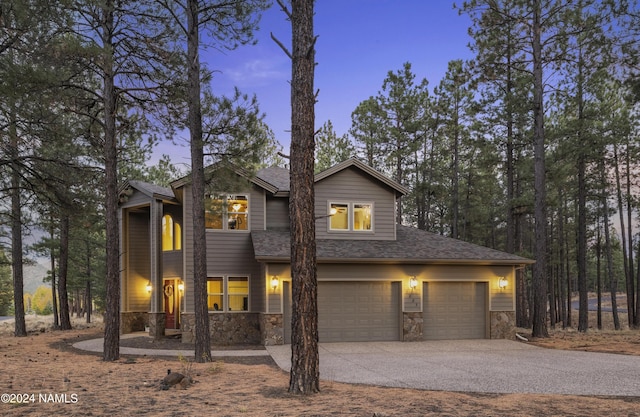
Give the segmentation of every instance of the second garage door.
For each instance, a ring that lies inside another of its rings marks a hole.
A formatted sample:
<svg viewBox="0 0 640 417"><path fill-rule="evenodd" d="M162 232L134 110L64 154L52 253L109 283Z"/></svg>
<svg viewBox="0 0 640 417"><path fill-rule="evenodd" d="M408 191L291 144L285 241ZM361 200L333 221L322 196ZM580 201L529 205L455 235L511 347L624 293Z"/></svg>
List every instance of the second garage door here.
<svg viewBox="0 0 640 417"><path fill-rule="evenodd" d="M355 341L367 341L400 340L400 283L384 282L320 282L318 288L318 318L319 338L320 342Z"/></svg>
<svg viewBox="0 0 640 417"><path fill-rule="evenodd" d="M479 339L486 338L487 320L487 283L477 282L430 282L424 284L423 310L424 340L461 339Z"/></svg>

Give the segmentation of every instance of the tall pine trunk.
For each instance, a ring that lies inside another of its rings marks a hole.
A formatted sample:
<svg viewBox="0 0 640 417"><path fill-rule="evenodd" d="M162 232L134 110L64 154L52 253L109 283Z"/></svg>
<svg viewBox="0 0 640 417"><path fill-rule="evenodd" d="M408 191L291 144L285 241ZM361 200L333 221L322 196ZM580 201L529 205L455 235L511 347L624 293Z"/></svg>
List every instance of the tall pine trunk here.
<svg viewBox="0 0 640 417"><path fill-rule="evenodd" d="M23 273L23 262L22 215L21 186L20 166L18 162L19 156L19 143L17 130L15 113L12 112L12 117L10 123L9 130L11 170L11 189L10 193L11 197L11 243L12 265L14 300L14 314L15 318L14 327L14 336L21 337L27 336L24 305Z"/></svg>
<svg viewBox="0 0 640 417"><path fill-rule="evenodd" d="M67 284L68 267L69 259L69 235L70 221L68 213L62 213L60 220L60 241L58 291L60 302L60 326L61 330L69 330L72 328L70 318Z"/></svg>
<svg viewBox="0 0 640 417"><path fill-rule="evenodd" d="M291 96L292 106L290 194L291 258L292 292L292 350L289 392L300 394L319 392L319 366L317 308L317 282L314 202L314 109L315 99L314 92L315 40L313 32L313 0L293 0L291 4L292 40L292 63Z"/></svg>
<svg viewBox="0 0 640 417"><path fill-rule="evenodd" d="M55 253L53 249L54 248L50 248L50 255L51 277L52 303L52 308L54 319L53 329L59 329L60 325L59 321L58 302L56 280L56 270ZM54 233L53 222L51 222L50 234L50 238L53 243L54 240Z"/></svg>
<svg viewBox="0 0 640 417"><path fill-rule="evenodd" d="M104 318L104 332L103 361L114 361L119 359L120 321L120 278L119 250L118 211L117 161L116 119L117 107L116 103L115 74L113 59L114 0L107 0L103 6L102 32L103 58L104 150L105 176L105 216L106 238L106 302Z"/></svg>
<svg viewBox="0 0 640 417"><path fill-rule="evenodd" d="M610 285L612 312L615 330L621 330L620 322L618 314L617 301L617 289L618 285L617 278L614 274L613 269L613 257L612 248L609 225L609 217L608 194L606 190L607 184L607 178L605 170L604 157L603 155L599 161L600 179L602 190L601 202L604 220L603 222L605 239L606 272Z"/></svg>
<svg viewBox="0 0 640 417"><path fill-rule="evenodd" d="M188 124L190 132L190 141L192 172L193 238L194 288L195 340L195 361L200 362L207 362L211 360L211 353L207 296L206 234L205 225L204 196L204 184L205 186L202 115L200 95L201 91L200 76L199 43L199 2L195 0L188 0L186 9L187 17L187 23L188 93Z"/></svg>
<svg viewBox="0 0 640 417"><path fill-rule="evenodd" d="M613 148L614 152L614 169L616 180L616 190L622 243L623 264L625 275L625 279L627 298L628 323L629 327L633 327L633 313L632 313L634 306L633 297L628 295L633 293L632 277L629 276L629 263L627 247L627 236L625 229L624 208L620 172L620 168L618 148L617 144L614 144ZM628 245L632 246L631 241Z"/></svg>
<svg viewBox="0 0 640 417"><path fill-rule="evenodd" d="M532 320L533 328L532 333L533 337L549 337L546 323L547 303L546 293L547 289L547 258L546 213L545 144L544 121L543 90L542 51L541 36L541 0L535 0L534 5L532 32L533 30L533 43L534 109L534 205L535 231L535 254L536 262L533 268L533 315Z"/></svg>

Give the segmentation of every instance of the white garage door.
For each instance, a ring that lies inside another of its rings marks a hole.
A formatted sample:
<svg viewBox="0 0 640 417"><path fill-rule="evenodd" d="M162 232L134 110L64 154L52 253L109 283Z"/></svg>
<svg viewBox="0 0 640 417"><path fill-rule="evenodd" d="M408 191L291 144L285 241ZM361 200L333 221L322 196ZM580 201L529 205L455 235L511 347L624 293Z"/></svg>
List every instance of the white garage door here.
<svg viewBox="0 0 640 417"><path fill-rule="evenodd" d="M319 282L318 287L318 329L320 342L375 341L400 340L401 319L400 310L400 283L382 282ZM285 343L290 343L290 295L285 302Z"/></svg>
<svg viewBox="0 0 640 417"><path fill-rule="evenodd" d="M487 337L487 284L472 282L430 282L424 284L423 312L424 340L466 339L482 339Z"/></svg>

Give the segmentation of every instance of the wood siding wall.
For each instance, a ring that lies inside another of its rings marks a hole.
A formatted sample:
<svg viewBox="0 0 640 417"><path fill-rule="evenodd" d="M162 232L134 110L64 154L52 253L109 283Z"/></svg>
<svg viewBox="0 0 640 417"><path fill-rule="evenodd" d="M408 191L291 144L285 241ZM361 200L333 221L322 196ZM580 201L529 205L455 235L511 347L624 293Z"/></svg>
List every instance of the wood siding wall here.
<svg viewBox="0 0 640 417"><path fill-rule="evenodd" d="M354 168L348 168L315 184L315 214L318 219L316 226L316 238L321 239L385 240L395 240L395 193L388 187L374 180L369 176ZM373 203L373 232L330 232L328 226L329 202L352 202Z"/></svg>
<svg viewBox="0 0 640 417"><path fill-rule="evenodd" d="M126 201L119 206L122 208L128 208L145 205L148 205L152 200L150 197L139 191L134 189L133 194L128 197L127 201Z"/></svg>
<svg viewBox="0 0 640 417"><path fill-rule="evenodd" d="M255 259L249 231L230 231L226 232L209 230L207 234L207 268L208 276L235 275L249 277L250 298L249 305L250 311L264 311L265 305L265 287L260 265ZM185 299L185 311L192 312L194 299L193 286L193 225L191 220L192 204L191 187L188 185L184 187L183 215L186 220L183 227L184 239L184 254L186 290ZM263 190L253 186L250 191L249 224L250 230L263 230L265 218L265 199Z"/></svg>
<svg viewBox="0 0 640 417"><path fill-rule="evenodd" d="M290 226L289 221L289 199L281 197L274 197L266 196L266 229L272 229L289 230Z"/></svg>
<svg viewBox="0 0 640 417"><path fill-rule="evenodd" d="M134 311L145 312L149 311L150 305L150 297L146 290L146 287L150 279L150 264L151 260L150 255L149 232L149 213L129 212L128 216L129 230L126 236L127 240L125 257L128 268L128 275L126 278L126 291L127 297L125 306L123 306L126 311Z"/></svg>

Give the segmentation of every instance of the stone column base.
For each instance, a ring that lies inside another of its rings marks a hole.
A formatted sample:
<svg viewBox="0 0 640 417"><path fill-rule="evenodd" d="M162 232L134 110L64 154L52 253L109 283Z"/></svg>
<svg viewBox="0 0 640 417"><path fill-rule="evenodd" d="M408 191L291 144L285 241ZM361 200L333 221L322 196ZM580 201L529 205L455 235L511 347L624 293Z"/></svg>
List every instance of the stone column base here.
<svg viewBox="0 0 640 417"><path fill-rule="evenodd" d="M120 333L125 334L140 331L144 331L147 321L148 317L148 313L144 312L120 312Z"/></svg>
<svg viewBox="0 0 640 417"><path fill-rule="evenodd" d="M155 339L160 339L164 337L165 333L165 313L161 312L162 313L149 313L149 335Z"/></svg>
<svg viewBox="0 0 640 417"><path fill-rule="evenodd" d="M283 314L265 314L260 314L261 341L264 346L280 345L284 344Z"/></svg>
<svg viewBox="0 0 640 417"><path fill-rule="evenodd" d="M507 339L511 340L515 338L515 311L492 311L490 314L490 339Z"/></svg>
<svg viewBox="0 0 640 417"><path fill-rule="evenodd" d="M419 341L423 340L423 312L403 312L403 341Z"/></svg>

